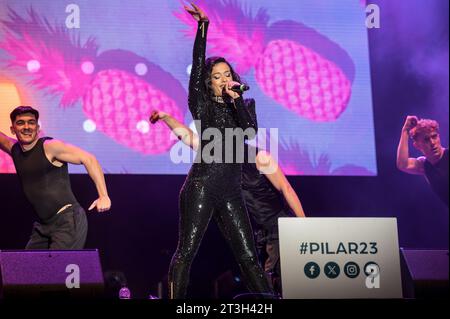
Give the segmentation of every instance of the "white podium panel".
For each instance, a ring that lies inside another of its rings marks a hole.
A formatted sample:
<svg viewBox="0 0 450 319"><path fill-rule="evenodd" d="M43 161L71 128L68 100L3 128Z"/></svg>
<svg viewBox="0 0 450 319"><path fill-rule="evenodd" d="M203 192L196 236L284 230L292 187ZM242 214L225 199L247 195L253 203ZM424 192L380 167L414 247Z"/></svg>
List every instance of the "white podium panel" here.
<svg viewBox="0 0 450 319"><path fill-rule="evenodd" d="M397 223L395 218L302 218L291 217L278 219L280 246L280 255L283 291L283 299L317 299L340 298L402 298L401 272L400 268Z"/></svg>

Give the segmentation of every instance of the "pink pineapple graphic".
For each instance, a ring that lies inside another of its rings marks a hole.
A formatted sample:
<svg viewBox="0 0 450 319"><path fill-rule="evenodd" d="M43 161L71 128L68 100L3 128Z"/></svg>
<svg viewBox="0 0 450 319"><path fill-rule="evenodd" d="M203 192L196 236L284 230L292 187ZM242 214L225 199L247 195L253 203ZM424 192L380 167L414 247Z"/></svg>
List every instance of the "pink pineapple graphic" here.
<svg viewBox="0 0 450 319"><path fill-rule="evenodd" d="M176 79L158 66L132 52L118 49L107 51L98 55L98 45L92 36L81 46L79 37L73 35L64 26L52 26L47 19L40 16L30 7L27 18L23 18L10 8L9 13L9 20L0 22L6 35L0 45L11 57L7 66L16 69L23 75L33 74L32 85L39 89L45 89L51 96L61 96L61 108L69 107L81 100L84 113L95 127L118 143L142 154L160 154L166 152L176 141L169 139L170 131L162 122L149 127L147 119L152 110L157 109L171 114L181 121L185 113L186 92Z"/></svg>
<svg viewBox="0 0 450 319"><path fill-rule="evenodd" d="M208 48L210 54L224 56L233 62L238 72L244 74L254 68L256 81L263 92L277 102L300 116L316 121L335 121L347 107L351 96L351 86L354 76L354 65L348 54L336 44L313 29L294 21L279 21L268 27L269 16L264 9L260 9L254 18L248 10L243 10L237 0L212 0L208 1L200 0L199 5L203 8L210 18L210 30L208 36ZM195 36L196 24L185 11L173 13L184 23L192 27L184 33L191 37Z"/></svg>
<svg viewBox="0 0 450 319"><path fill-rule="evenodd" d="M321 155L311 154L305 150L295 141L291 139L285 140L282 139L280 145L278 157L280 166L286 175L305 175L328 176L332 175L335 176L372 176L376 174L364 167L352 164L348 164L332 169L332 162L329 155L325 153L319 154Z"/></svg>

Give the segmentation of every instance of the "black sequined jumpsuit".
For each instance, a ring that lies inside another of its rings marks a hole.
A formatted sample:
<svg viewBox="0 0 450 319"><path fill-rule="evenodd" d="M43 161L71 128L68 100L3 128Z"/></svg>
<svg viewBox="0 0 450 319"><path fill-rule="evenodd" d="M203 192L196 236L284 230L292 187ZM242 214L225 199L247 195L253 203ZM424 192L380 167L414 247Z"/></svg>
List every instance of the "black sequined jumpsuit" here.
<svg viewBox="0 0 450 319"><path fill-rule="evenodd" d="M224 163L225 158L224 154L222 162L216 160L209 164L204 159L198 160L193 164L180 193L179 204L180 208L179 237L177 249L172 259L169 270L169 297L173 299L185 298L189 277L190 268L211 218L214 218L224 236L230 245L250 291L257 293L272 293L264 273L258 263L252 231L242 194L241 181L242 165L238 163ZM217 128L222 137L219 141L218 145L223 152L230 152L230 144L225 145L225 128L257 129L254 100L245 100L240 97L229 103L219 103L209 99L205 101L204 94L206 34L208 25L208 21L199 22L193 52L193 62L189 86L189 108L195 121L201 120L201 128L197 127L197 131L205 134L206 129ZM203 150L213 139L202 141L197 156L201 155Z"/></svg>

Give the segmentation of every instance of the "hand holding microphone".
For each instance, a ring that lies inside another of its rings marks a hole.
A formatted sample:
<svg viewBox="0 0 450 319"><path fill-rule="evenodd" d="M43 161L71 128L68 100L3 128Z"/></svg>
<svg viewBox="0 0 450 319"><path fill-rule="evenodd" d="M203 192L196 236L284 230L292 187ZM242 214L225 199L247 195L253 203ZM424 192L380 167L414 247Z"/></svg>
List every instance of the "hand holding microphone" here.
<svg viewBox="0 0 450 319"><path fill-rule="evenodd" d="M249 90L249 86L245 84L242 84L238 82L233 81L229 81L225 86L224 89L225 93L226 93L235 99L239 97L243 92Z"/></svg>
<svg viewBox="0 0 450 319"><path fill-rule="evenodd" d="M245 84L240 84L236 82L234 82L238 84L234 84L230 89L234 92L239 93L244 93L242 92L247 91L249 90L249 86Z"/></svg>

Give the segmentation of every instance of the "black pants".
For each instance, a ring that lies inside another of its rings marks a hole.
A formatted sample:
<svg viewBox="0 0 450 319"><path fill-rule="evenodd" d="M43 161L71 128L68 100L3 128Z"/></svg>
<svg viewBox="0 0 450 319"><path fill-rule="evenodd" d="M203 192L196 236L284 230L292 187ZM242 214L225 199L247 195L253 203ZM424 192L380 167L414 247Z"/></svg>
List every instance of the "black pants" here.
<svg viewBox="0 0 450 319"><path fill-rule="evenodd" d="M274 291L280 296L282 292L280 259L278 226L276 225L272 227L255 227L255 233L256 245L259 259L272 284Z"/></svg>
<svg viewBox="0 0 450 319"><path fill-rule="evenodd" d="M245 281L250 291L256 293L263 293L263 297L271 296L272 292L263 270L258 263L252 230L245 206L239 188L234 193L221 194L197 181L188 182L184 185L180 195L180 214L178 247L172 259L169 270L169 297L173 299L185 298L189 278L190 268L211 218L215 219L219 228L229 244L239 265Z"/></svg>
<svg viewBox="0 0 450 319"><path fill-rule="evenodd" d="M83 208L76 204L64 210L52 218L49 222L44 224L39 222L34 223L30 239L25 249L32 249L36 250L40 249L44 250L48 249L57 250L74 250L83 249L86 241L88 227L86 214Z"/></svg>

